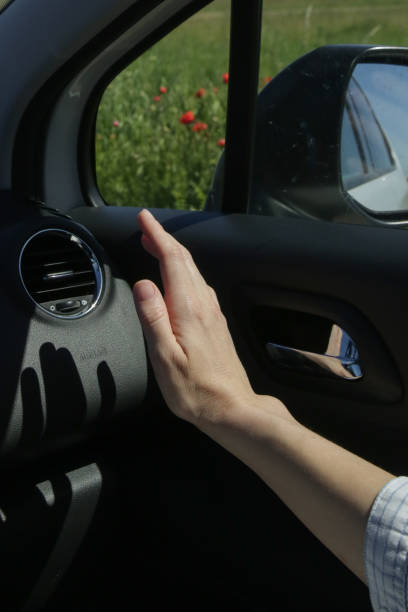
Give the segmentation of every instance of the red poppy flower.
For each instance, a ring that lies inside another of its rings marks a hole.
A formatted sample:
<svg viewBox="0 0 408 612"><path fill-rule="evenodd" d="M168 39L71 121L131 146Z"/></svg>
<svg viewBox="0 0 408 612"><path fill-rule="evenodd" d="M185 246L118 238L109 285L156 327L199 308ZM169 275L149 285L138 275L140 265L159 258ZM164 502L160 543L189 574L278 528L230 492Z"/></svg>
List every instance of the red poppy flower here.
<svg viewBox="0 0 408 612"><path fill-rule="evenodd" d="M167 93L167 87L165 86L161 86L159 89L160 93L163 94Z"/></svg>
<svg viewBox="0 0 408 612"><path fill-rule="evenodd" d="M269 83L272 79L272 77L270 76L266 76L264 80L265 80L265 83Z"/></svg>
<svg viewBox="0 0 408 612"><path fill-rule="evenodd" d="M192 129L194 132L198 132L205 131L208 127L209 126L205 123L197 121L192 127Z"/></svg>
<svg viewBox="0 0 408 612"><path fill-rule="evenodd" d="M225 84L227 84L229 80L229 73L227 72L222 75L222 79Z"/></svg>
<svg viewBox="0 0 408 612"><path fill-rule="evenodd" d="M224 138L220 138L217 143L219 147L225 147L225 144L226 142Z"/></svg>
<svg viewBox="0 0 408 612"><path fill-rule="evenodd" d="M157 95L155 96L154 96L153 100L157 102L159 102L161 99L161 97Z"/></svg>
<svg viewBox="0 0 408 612"><path fill-rule="evenodd" d="M204 88L200 88L200 89L196 91L195 96L195 97L200 98L204 96L205 94L205 90Z"/></svg>
<svg viewBox="0 0 408 612"><path fill-rule="evenodd" d="M191 123L194 122L195 118L194 112L190 110L186 112L179 118L179 122L186 125Z"/></svg>
<svg viewBox="0 0 408 612"><path fill-rule="evenodd" d="M114 120L113 122L113 126L115 127L119 127L120 126L120 122L118 120Z"/></svg>

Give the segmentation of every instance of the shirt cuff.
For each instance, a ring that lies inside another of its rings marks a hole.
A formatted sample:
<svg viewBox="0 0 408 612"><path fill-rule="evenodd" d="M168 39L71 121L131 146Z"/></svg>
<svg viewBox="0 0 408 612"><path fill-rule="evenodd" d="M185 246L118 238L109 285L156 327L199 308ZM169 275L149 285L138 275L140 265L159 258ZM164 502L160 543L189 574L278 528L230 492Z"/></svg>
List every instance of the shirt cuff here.
<svg viewBox="0 0 408 612"><path fill-rule="evenodd" d="M408 546L408 477L399 477L390 481L380 492L376 498L370 512L366 530L364 551L366 575L370 594L371 603L375 612L407 612L407 576L408 566L407 562Z"/></svg>

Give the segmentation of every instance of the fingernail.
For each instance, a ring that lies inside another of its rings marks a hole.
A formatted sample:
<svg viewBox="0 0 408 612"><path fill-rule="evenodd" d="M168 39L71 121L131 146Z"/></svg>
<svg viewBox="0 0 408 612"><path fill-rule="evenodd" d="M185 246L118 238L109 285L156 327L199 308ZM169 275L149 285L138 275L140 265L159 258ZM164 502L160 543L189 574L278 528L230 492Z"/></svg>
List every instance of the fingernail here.
<svg viewBox="0 0 408 612"><path fill-rule="evenodd" d="M134 285L134 295L136 300L141 302L152 298L155 294L155 288L153 284L149 282L145 282L141 281Z"/></svg>
<svg viewBox="0 0 408 612"><path fill-rule="evenodd" d="M144 208L139 214L143 212L144 213L146 213L153 218L154 218L154 217L150 211L148 209Z"/></svg>

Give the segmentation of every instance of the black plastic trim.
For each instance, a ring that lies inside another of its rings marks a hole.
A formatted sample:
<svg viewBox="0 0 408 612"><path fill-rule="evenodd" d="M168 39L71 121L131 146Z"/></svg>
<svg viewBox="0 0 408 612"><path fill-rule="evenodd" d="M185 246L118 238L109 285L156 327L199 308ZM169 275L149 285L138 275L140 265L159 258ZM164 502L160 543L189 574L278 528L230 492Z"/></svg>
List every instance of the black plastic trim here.
<svg viewBox="0 0 408 612"><path fill-rule="evenodd" d="M224 190L222 200L222 212L247 212L251 185L254 150L256 106L258 83L262 14L262 0L232 0L231 9L229 81L226 140L224 176Z"/></svg>

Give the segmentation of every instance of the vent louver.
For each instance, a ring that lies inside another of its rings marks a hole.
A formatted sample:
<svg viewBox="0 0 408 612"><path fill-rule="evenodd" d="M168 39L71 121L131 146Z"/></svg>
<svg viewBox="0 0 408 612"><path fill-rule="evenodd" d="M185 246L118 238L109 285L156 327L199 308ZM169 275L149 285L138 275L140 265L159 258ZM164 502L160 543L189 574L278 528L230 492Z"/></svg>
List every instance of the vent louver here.
<svg viewBox="0 0 408 612"><path fill-rule="evenodd" d="M96 304L100 296L102 288L102 274L100 266L92 250L84 241L68 231L57 229L47 229L37 233L28 240L22 250L20 257L20 275L24 286L31 299L42 309L48 313L59 318L77 318L89 312Z"/></svg>

